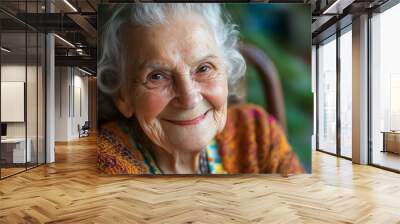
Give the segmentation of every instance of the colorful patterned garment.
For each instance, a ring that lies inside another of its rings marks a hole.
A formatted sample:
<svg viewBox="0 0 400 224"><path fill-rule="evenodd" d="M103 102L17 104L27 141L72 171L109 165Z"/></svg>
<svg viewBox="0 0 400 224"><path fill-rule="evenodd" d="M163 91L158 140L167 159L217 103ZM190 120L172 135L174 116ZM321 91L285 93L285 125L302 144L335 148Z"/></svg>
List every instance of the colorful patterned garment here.
<svg viewBox="0 0 400 224"><path fill-rule="evenodd" d="M304 172L302 165L288 143L284 133L275 119L264 111L261 107L249 104L242 105L229 106L226 125L223 131L214 138L207 146L200 159L200 169L202 174L228 174L251 173L280 173L284 175ZM132 126L128 120L110 122L103 125L99 133L98 140L98 160L97 167L100 172L108 174L162 174L162 172L158 167L155 160L151 154L143 145L138 143L135 130L129 126Z"/></svg>

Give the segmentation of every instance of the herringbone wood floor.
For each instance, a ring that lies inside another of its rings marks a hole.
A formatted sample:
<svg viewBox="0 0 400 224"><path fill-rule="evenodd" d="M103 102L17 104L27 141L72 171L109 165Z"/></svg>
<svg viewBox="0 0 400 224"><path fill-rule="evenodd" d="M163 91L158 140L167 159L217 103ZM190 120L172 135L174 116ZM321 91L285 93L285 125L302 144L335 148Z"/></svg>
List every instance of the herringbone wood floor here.
<svg viewBox="0 0 400 224"><path fill-rule="evenodd" d="M96 145L95 138L91 137L67 144L56 144L56 163L40 167L7 179L0 181L0 223L178 223L329 223L400 223L400 175L368 166L351 165L351 162L318 152L313 153L313 174L293 176L286 178L274 175L262 175L226 177L158 177L100 176L95 172L95 157Z"/></svg>

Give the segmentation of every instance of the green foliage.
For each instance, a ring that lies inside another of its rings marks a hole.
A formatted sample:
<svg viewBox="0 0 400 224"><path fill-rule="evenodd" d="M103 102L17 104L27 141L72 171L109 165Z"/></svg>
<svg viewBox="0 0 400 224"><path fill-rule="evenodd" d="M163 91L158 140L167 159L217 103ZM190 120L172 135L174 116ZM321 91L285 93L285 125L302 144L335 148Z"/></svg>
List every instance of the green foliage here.
<svg viewBox="0 0 400 224"><path fill-rule="evenodd" d="M311 54L311 37L308 35L297 35L293 32L302 32L311 33L310 28L306 26L305 30L296 28L292 33L295 37L289 38L281 34L286 32L282 31L280 26L290 26L290 21L282 18L289 18L302 21L296 21L297 24L310 24L310 10L306 10L308 7L299 7L292 4L279 4L279 7L274 7L270 4L260 5L265 8L254 10L255 5L250 6L245 4L227 4L226 9L231 12L232 20L240 26L241 40L254 45L262 49L275 65L278 71L284 92L286 114L288 125L288 138L290 143L302 162L307 171L311 171L311 141L313 118L313 96L311 90L311 68L310 64ZM247 101L253 103L266 106L261 83L253 66L249 66L246 75ZM267 13L274 15L278 12L282 17L275 18L275 25L270 25L271 29L268 29L269 25L261 22L257 22L254 18L259 20L268 19ZM249 25L248 21L256 21ZM248 18L253 16L253 20ZM281 18L283 22L277 20ZM297 36L301 37L299 41Z"/></svg>

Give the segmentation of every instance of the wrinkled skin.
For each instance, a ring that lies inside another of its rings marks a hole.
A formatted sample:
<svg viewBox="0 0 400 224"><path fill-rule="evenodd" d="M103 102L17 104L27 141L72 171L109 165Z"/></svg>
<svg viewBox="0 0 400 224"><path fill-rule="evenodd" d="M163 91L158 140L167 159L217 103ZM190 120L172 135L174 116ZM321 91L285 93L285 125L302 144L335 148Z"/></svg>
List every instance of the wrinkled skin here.
<svg viewBox="0 0 400 224"><path fill-rule="evenodd" d="M155 145L150 149L155 156L158 164L164 173L196 173L198 169L198 161L199 153L217 133L223 130L226 121L228 88L226 69L212 32L202 17L193 13L182 16L168 17L167 23L154 25L147 27L130 27L126 29L123 40L125 52L125 58L121 69L126 79L119 91L114 98L114 102L121 113L126 117L136 116L142 130ZM163 83L171 83L162 88L148 88L147 83L157 85ZM173 82L167 82L167 77Z"/></svg>

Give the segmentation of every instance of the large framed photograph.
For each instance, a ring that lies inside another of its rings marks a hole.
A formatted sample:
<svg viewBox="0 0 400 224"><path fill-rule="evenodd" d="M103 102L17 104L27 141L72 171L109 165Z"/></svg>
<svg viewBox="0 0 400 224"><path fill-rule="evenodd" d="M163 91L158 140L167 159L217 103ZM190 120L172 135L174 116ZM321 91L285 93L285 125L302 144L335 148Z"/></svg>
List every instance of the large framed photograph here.
<svg viewBox="0 0 400 224"><path fill-rule="evenodd" d="M284 175L311 172L311 139L313 123L313 102L311 88L311 41L310 32L311 10L307 4L261 4L177 3L126 3L100 5L98 13L98 105L99 125L97 169L104 174L133 174L138 175L161 174L242 174L276 173Z"/></svg>

